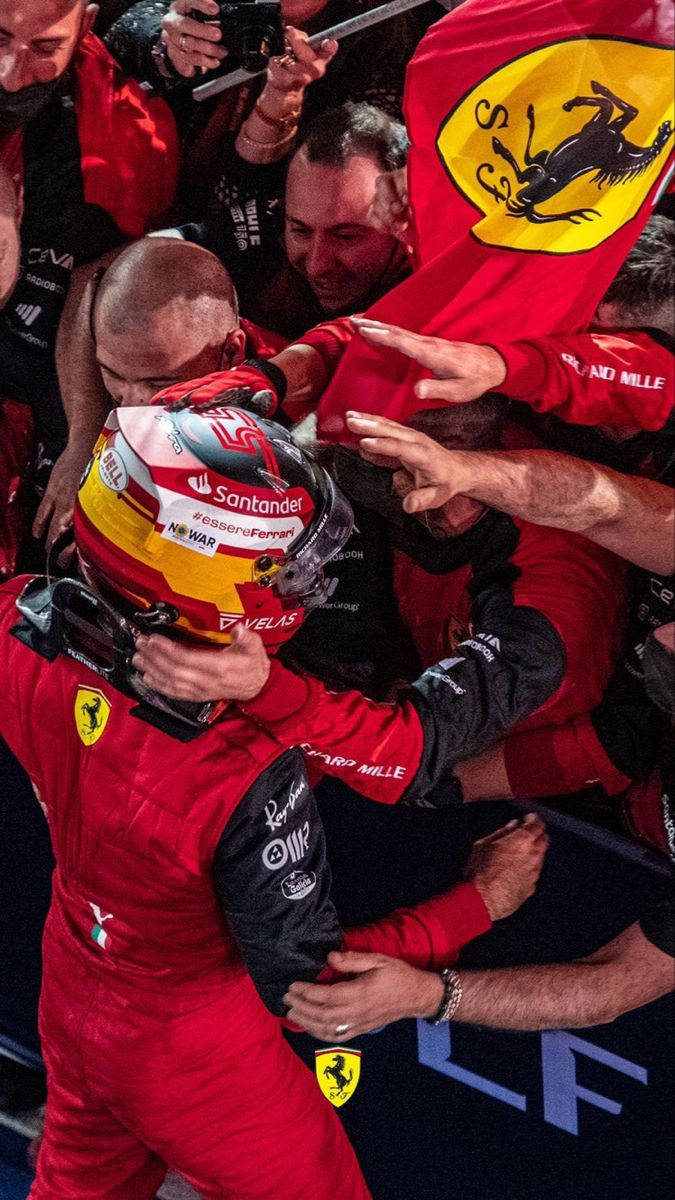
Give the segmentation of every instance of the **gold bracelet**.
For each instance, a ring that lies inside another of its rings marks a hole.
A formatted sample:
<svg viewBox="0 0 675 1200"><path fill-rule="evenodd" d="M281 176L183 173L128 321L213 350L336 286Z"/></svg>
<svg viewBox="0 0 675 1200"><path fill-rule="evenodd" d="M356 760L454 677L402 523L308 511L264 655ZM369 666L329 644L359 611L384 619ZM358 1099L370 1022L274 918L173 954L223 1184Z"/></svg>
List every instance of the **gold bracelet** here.
<svg viewBox="0 0 675 1200"><path fill-rule="evenodd" d="M290 129L283 137L273 141L260 141L249 136L242 127L239 132L238 137L253 147L260 150L277 150L283 148L287 145L294 139L297 132L297 125Z"/></svg>
<svg viewBox="0 0 675 1200"><path fill-rule="evenodd" d="M294 126L297 126L301 111L298 107L293 109L283 116L278 117L274 117L265 112L258 99L254 107L254 112L264 124L285 131Z"/></svg>

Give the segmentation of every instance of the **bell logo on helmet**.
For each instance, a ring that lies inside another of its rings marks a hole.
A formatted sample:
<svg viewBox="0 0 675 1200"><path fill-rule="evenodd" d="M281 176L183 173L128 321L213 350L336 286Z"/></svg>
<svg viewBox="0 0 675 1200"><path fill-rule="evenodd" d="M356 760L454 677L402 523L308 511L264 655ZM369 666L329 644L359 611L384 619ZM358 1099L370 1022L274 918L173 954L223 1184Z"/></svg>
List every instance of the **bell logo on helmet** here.
<svg viewBox="0 0 675 1200"><path fill-rule="evenodd" d="M99 460L98 468L101 480L106 487L117 493L121 493L126 489L128 482L128 476L125 464L120 454L114 448L109 448L104 451Z"/></svg>

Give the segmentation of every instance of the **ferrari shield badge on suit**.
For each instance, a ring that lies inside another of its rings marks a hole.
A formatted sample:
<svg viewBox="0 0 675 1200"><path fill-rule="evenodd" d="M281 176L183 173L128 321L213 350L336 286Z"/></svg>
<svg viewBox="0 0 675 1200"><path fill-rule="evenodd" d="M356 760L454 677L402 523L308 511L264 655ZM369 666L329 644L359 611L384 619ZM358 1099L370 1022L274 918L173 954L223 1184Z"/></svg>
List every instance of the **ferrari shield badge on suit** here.
<svg viewBox="0 0 675 1200"><path fill-rule="evenodd" d="M323 1050L315 1051L315 1069L320 1089L334 1107L340 1107L350 1099L357 1087L360 1076L361 1052L336 1046Z"/></svg>

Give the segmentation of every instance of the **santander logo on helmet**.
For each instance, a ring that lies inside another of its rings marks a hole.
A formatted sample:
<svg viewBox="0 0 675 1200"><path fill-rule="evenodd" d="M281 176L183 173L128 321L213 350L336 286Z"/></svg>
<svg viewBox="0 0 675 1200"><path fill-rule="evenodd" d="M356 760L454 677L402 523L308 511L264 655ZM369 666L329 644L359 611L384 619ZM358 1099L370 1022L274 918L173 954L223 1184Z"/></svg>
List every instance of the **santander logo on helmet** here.
<svg viewBox="0 0 675 1200"><path fill-rule="evenodd" d="M233 629L242 622L257 631L272 651L295 633L309 608L324 601L327 592L322 567L344 545L354 524L351 509L325 470L294 444L289 433L279 425L239 409L186 409L176 412L154 406L113 410L108 418L78 492L74 520L76 543L89 577L139 612L160 604L176 615L173 628L187 637L218 644L230 642Z"/></svg>

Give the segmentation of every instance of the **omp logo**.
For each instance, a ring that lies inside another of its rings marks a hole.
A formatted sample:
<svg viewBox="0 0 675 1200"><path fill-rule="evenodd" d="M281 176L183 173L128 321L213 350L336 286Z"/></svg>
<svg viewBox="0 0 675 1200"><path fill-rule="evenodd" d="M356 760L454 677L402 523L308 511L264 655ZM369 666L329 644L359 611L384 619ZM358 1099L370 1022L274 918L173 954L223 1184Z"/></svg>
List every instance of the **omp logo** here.
<svg viewBox="0 0 675 1200"><path fill-rule="evenodd" d="M212 489L205 472L197 476L188 476L188 485L197 493L201 495L211 495Z"/></svg>
<svg viewBox="0 0 675 1200"><path fill-rule="evenodd" d="M18 304L15 308L15 312L26 326L29 327L33 324L42 311L42 307L37 305L23 304Z"/></svg>
<svg viewBox="0 0 675 1200"><path fill-rule="evenodd" d="M289 860L294 863L298 863L307 852L310 827L309 822L305 821L302 826L292 831L284 838L276 838L267 843L262 853L262 862L269 871L276 871L284 867Z"/></svg>

